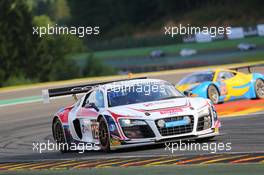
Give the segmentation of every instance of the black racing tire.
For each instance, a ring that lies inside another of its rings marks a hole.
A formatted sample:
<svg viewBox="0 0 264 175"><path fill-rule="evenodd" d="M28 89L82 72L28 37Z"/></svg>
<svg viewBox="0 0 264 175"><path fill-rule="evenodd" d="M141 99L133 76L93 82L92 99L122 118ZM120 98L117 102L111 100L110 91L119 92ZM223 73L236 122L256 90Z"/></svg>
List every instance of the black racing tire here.
<svg viewBox="0 0 264 175"><path fill-rule="evenodd" d="M261 79L257 79L254 86L255 91L256 95L256 99L259 99L264 98L264 81Z"/></svg>
<svg viewBox="0 0 264 175"><path fill-rule="evenodd" d="M59 119L56 118L53 123L52 125L53 137L56 143L57 144L60 151L62 153L70 152L69 145L66 140L63 128L61 123Z"/></svg>
<svg viewBox="0 0 264 175"><path fill-rule="evenodd" d="M211 137L200 138L195 140L195 141L200 143L207 142L211 141L215 136L211 136Z"/></svg>
<svg viewBox="0 0 264 175"><path fill-rule="evenodd" d="M107 124L103 117L99 119L99 137L101 149L104 152L110 152L111 149L110 148L109 132L108 129Z"/></svg>
<svg viewBox="0 0 264 175"><path fill-rule="evenodd" d="M207 93L208 97L213 103L214 104L218 104L219 102L219 93L217 89L214 85L209 85L208 90L207 88Z"/></svg>

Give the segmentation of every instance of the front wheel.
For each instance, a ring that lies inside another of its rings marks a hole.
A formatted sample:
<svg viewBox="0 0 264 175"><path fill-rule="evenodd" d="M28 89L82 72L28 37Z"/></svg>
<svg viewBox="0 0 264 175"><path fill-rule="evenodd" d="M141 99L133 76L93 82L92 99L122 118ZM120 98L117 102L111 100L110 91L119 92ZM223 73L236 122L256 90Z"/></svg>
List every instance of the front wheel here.
<svg viewBox="0 0 264 175"><path fill-rule="evenodd" d="M107 125L104 119L105 118L101 118L99 121L99 137L101 148L101 150L105 152L109 152L110 151L110 147L109 134Z"/></svg>
<svg viewBox="0 0 264 175"><path fill-rule="evenodd" d="M256 97L257 99L264 98L264 81L260 79L257 79L255 83L255 89Z"/></svg>
<svg viewBox="0 0 264 175"><path fill-rule="evenodd" d="M219 102L219 95L218 91L214 85L210 85L208 88L208 97L213 103L214 104L218 104Z"/></svg>

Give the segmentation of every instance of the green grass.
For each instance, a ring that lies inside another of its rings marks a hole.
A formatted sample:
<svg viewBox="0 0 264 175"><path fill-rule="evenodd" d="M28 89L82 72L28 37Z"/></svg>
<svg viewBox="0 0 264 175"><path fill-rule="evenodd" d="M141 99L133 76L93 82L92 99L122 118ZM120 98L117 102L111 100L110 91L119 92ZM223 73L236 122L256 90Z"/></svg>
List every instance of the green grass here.
<svg viewBox="0 0 264 175"><path fill-rule="evenodd" d="M191 48L195 49L199 51L206 51L223 49L230 48L236 48L238 44L242 42L246 42L253 43L257 45L263 45L264 43L264 37L251 37L247 38L234 40L223 40L215 41L208 43L184 43L172 45L159 46L151 47L135 48L129 49L111 50L94 52L94 56L97 58L103 59L114 58L124 58L133 57L148 56L151 51L156 49L160 49L169 54L173 54L177 53L183 48ZM89 53L83 53L79 54L71 55L69 57L78 61L81 59L83 59L89 55Z"/></svg>

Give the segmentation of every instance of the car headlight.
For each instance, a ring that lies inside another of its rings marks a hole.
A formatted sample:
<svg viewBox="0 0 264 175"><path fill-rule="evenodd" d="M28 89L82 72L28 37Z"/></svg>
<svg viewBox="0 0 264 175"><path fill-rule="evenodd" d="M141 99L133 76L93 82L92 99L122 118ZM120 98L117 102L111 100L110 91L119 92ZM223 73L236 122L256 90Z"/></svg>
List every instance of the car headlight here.
<svg viewBox="0 0 264 175"><path fill-rule="evenodd" d="M206 108L204 108L198 112L198 115L201 116L208 116L210 114L210 110L207 106Z"/></svg>
<svg viewBox="0 0 264 175"><path fill-rule="evenodd" d="M119 119L119 122L122 128L124 134L127 138L132 139L149 138L151 138L155 136L149 125L143 120L133 119Z"/></svg>
<svg viewBox="0 0 264 175"><path fill-rule="evenodd" d="M199 117L198 119L198 123L197 130L199 131L203 130L208 129L212 126L212 119L210 108L206 107L204 108L198 112Z"/></svg>
<svg viewBox="0 0 264 175"><path fill-rule="evenodd" d="M136 126L147 125L147 124L144 120L130 119L120 119L119 122L122 128L123 127Z"/></svg>
<svg viewBox="0 0 264 175"><path fill-rule="evenodd" d="M159 128L161 128L165 127L165 120L161 119L159 120L158 120L157 124Z"/></svg>

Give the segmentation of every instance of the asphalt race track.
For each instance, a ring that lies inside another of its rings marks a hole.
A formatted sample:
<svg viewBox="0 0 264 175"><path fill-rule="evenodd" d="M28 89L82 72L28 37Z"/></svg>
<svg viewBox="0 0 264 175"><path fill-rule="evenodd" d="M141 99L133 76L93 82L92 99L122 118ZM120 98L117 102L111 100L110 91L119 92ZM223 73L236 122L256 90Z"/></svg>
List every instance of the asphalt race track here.
<svg viewBox="0 0 264 175"><path fill-rule="evenodd" d="M40 102L1 107L0 108L0 162L26 161L35 160L77 159L75 158L86 159L90 159L112 157L135 157L158 156L168 155L173 156L182 155L207 154L213 151L174 151L174 153L166 149L164 144L134 148L122 150L114 151L110 153L106 153L93 151L88 151L82 154L75 152L62 154L57 151L47 151L41 154L35 150L33 150L33 142L36 143L42 142L46 143L48 140L53 141L51 134L51 123L52 115L60 108L73 102L73 101L70 97L53 100L50 104L44 104ZM228 153L246 153L250 152L259 153L264 153L264 113L245 116L222 118L222 124L221 133L223 134L210 143L221 143L225 144L230 143L232 148ZM0 93L0 99L16 98L26 96L40 95L41 89L36 87L35 89ZM172 82L175 82L186 74L173 75L159 76L154 78L162 78ZM225 150L221 151L217 150L217 153L225 152ZM264 73L264 71L262 70L258 72Z"/></svg>

